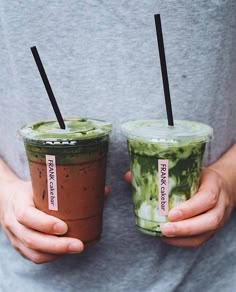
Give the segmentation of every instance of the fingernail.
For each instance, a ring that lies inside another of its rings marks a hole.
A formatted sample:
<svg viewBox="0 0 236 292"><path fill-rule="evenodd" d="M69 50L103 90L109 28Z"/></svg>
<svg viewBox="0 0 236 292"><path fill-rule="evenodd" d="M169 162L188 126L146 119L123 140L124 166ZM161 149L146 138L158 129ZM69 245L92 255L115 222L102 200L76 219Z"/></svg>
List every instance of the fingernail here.
<svg viewBox="0 0 236 292"><path fill-rule="evenodd" d="M68 252L75 253L80 253L83 249L83 247L81 243L79 242L75 242L70 244L69 245L68 250L70 251Z"/></svg>
<svg viewBox="0 0 236 292"><path fill-rule="evenodd" d="M170 210L169 215L168 213L168 218L171 220L178 220L182 218L182 214L183 214L181 210L175 209L177 210Z"/></svg>
<svg viewBox="0 0 236 292"><path fill-rule="evenodd" d="M169 236L174 236L175 234L176 229L174 225L174 224L169 223L165 223L163 226L161 231L162 231L164 235Z"/></svg>
<svg viewBox="0 0 236 292"><path fill-rule="evenodd" d="M53 227L54 233L57 234L63 234L67 232L67 228L66 224L62 222L57 222L59 223L55 223Z"/></svg>

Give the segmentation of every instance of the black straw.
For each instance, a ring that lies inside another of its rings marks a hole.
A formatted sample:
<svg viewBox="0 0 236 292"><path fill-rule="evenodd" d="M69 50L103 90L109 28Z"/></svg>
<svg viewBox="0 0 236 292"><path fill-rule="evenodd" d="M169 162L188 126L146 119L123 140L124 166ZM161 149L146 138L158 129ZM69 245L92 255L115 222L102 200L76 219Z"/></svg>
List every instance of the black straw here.
<svg viewBox="0 0 236 292"><path fill-rule="evenodd" d="M36 47L37 46L33 46L32 48L31 46L31 50L36 63L40 74L44 84L50 100L54 111L61 129L65 129L65 124L58 106L53 92L48 79L42 63Z"/></svg>
<svg viewBox="0 0 236 292"><path fill-rule="evenodd" d="M161 66L162 75L163 85L164 90L166 107L168 123L169 126L174 126L174 125L171 102L169 86L166 61L164 45L163 38L161 22L160 14L156 14L155 16L154 14L156 29L157 39L159 50L159 54Z"/></svg>

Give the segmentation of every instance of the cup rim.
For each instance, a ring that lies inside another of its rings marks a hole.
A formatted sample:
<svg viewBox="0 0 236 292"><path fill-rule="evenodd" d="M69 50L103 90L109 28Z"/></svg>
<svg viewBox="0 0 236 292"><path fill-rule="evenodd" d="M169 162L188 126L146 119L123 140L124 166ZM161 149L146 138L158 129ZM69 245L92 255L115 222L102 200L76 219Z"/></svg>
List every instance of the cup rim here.
<svg viewBox="0 0 236 292"><path fill-rule="evenodd" d="M56 120L50 120L38 121L27 124L22 126L18 131L18 136L22 138L24 142L31 143L54 145L71 145L75 144L79 142L88 141L95 141L100 140L105 137L110 136L112 129L112 124L104 120L87 118L68 118L64 120L66 125L70 125L73 121L78 122L82 122L86 121L88 124L86 130L66 130L60 129L58 124ZM51 130L44 129L43 126L50 123L57 126L56 128ZM41 132L34 131L39 128L41 126Z"/></svg>
<svg viewBox="0 0 236 292"><path fill-rule="evenodd" d="M187 120L175 120L175 126L169 126L166 120L162 119L141 119L139 120L130 120L126 122L121 125L121 131L123 135L129 140L136 140L144 142L158 143L169 144L185 143L207 142L213 139L213 128L206 124L200 122Z"/></svg>

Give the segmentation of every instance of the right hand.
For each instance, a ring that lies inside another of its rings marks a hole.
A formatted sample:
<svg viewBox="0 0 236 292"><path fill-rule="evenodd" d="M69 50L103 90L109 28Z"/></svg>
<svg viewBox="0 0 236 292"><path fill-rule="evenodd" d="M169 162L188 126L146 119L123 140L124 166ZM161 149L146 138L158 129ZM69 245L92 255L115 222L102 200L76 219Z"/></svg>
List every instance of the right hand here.
<svg viewBox="0 0 236 292"><path fill-rule="evenodd" d="M0 225L14 248L24 257L33 262L39 264L54 261L63 254L76 253L82 252L84 248L82 241L74 238L56 236L65 234L68 228L65 222L55 217L46 214L36 208L33 201L33 195L31 182L26 182L19 179L16 179L12 181L2 183L0 193Z"/></svg>

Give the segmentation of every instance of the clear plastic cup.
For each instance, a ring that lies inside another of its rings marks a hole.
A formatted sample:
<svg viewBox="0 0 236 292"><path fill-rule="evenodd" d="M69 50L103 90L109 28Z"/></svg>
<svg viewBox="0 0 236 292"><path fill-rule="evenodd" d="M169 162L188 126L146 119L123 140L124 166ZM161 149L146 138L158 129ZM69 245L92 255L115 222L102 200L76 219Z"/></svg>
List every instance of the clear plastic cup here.
<svg viewBox="0 0 236 292"><path fill-rule="evenodd" d="M137 120L125 122L122 126L122 132L127 139L132 183L132 191L135 219L138 229L144 233L154 236L162 236L161 227L168 219L168 213L170 209L185 201L197 192L199 185L199 181L202 162L206 144L213 136L213 129L209 126L198 122L181 120L175 120L175 126L168 126L166 120Z"/></svg>
<svg viewBox="0 0 236 292"><path fill-rule="evenodd" d="M28 160L33 189L33 198L36 207L47 214L55 216L65 221L69 227L66 236L78 238L84 242L85 246L93 244L100 238L102 230L102 220L104 200L104 193L107 155L111 130L111 124L105 121L90 119L65 119L66 130L61 129L56 121L42 121L23 126L19 131L19 135L23 137L26 153Z"/></svg>

